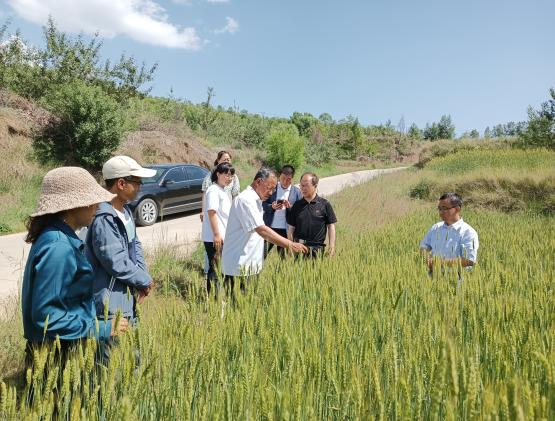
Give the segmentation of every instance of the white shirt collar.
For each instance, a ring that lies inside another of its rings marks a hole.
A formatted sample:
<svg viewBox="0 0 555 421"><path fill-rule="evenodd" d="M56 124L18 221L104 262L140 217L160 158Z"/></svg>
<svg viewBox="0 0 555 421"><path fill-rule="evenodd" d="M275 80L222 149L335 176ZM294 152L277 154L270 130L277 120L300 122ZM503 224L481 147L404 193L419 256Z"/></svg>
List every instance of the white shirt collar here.
<svg viewBox="0 0 555 421"><path fill-rule="evenodd" d="M461 217L458 221L450 225L447 225L444 221L444 226L447 228L451 228L458 229L462 226L463 222L463 218Z"/></svg>
<svg viewBox="0 0 555 421"><path fill-rule="evenodd" d="M255 200L262 202L262 201L259 196L257 192L253 189L251 185L248 185L246 189L249 193L251 195L257 199Z"/></svg>

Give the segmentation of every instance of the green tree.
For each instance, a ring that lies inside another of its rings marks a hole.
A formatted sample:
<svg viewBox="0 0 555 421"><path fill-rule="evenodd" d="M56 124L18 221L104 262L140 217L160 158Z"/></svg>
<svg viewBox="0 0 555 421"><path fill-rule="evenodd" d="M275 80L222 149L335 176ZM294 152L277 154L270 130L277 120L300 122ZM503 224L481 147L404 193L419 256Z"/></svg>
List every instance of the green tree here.
<svg viewBox="0 0 555 421"><path fill-rule="evenodd" d="M484 138L489 139L493 136L492 135L491 130L489 126L487 126L484 131Z"/></svg>
<svg viewBox="0 0 555 421"><path fill-rule="evenodd" d="M334 123L333 117L328 113L322 113L318 118L318 120L322 123L326 125L330 125Z"/></svg>
<svg viewBox="0 0 555 421"><path fill-rule="evenodd" d="M493 137L503 137L505 133L505 130L503 124L498 124L494 126L492 132Z"/></svg>
<svg viewBox="0 0 555 421"><path fill-rule="evenodd" d="M12 35L8 34L9 21L0 26L0 86L6 88L10 89L24 96L32 96L37 82L40 76L40 69L38 66L40 63L40 53L37 49L29 47L25 41L23 40L19 31Z"/></svg>
<svg viewBox="0 0 555 421"><path fill-rule="evenodd" d="M357 117L351 125L351 135L350 144L352 145L353 155L352 157L355 158L361 151L365 138L364 131L359 122Z"/></svg>
<svg viewBox="0 0 555 421"><path fill-rule="evenodd" d="M109 95L121 104L125 104L130 97L142 97L151 90L142 86L152 81L156 65L149 68L143 63L138 65L134 58L122 54L119 60L114 64L109 61L101 62L100 53L102 42L97 33L87 41L83 34L72 37L58 30L53 19L51 17L43 28L44 48L29 48L21 39L19 33L5 40L9 23L4 24L0 29L0 82L5 86L24 96L35 99L39 99L63 85L78 80L101 87Z"/></svg>
<svg viewBox="0 0 555 421"><path fill-rule="evenodd" d="M440 139L453 139L455 132L455 127L451 119L450 115L443 115L440 120L438 124L438 134Z"/></svg>
<svg viewBox="0 0 555 421"><path fill-rule="evenodd" d="M553 149L555 149L555 89L551 88L550 93L551 98L547 101L541 104L541 108L536 111L531 106L528 110L529 119L526 129L523 130L520 136L520 140L523 145L529 147L543 147Z"/></svg>
<svg viewBox="0 0 555 421"><path fill-rule="evenodd" d="M213 108L211 104L212 99L215 95L214 88L209 86L207 89L207 97L206 101L202 103L202 109L203 111L201 121L201 126L204 131L207 132L209 128L217 117L217 113Z"/></svg>
<svg viewBox="0 0 555 421"><path fill-rule="evenodd" d="M432 125L427 124L423 132L423 137L428 140L449 139L453 139L455 132L455 127L451 120L451 117L448 115L443 115L438 123L432 123Z"/></svg>
<svg viewBox="0 0 555 421"><path fill-rule="evenodd" d="M474 129L472 129L469 134L469 137L473 139L476 139L480 137L478 130Z"/></svg>
<svg viewBox="0 0 555 421"><path fill-rule="evenodd" d="M79 165L92 170L98 170L119 146L124 134L124 123L119 104L98 86L92 86L80 81L74 81L60 86L59 90L52 91L44 98L43 104L58 117L44 132L35 139L34 146L37 157L44 162L53 161Z"/></svg>
<svg viewBox="0 0 555 421"><path fill-rule="evenodd" d="M272 128L266 139L265 143L267 154L266 160L268 165L276 169L280 168L285 164L290 164L297 168L301 168L304 162L305 140L299 134L295 125L288 123L281 123Z"/></svg>
<svg viewBox="0 0 555 421"><path fill-rule="evenodd" d="M305 154L307 161L310 165L320 166L331 161L336 156L335 145L330 135L331 126L323 123L319 123L313 127L311 136L306 143Z"/></svg>
<svg viewBox="0 0 555 421"><path fill-rule="evenodd" d="M313 126L317 124L318 120L310 113L304 113L294 112L290 118L290 122L296 126L299 134L304 137L308 138L311 134Z"/></svg>
<svg viewBox="0 0 555 421"><path fill-rule="evenodd" d="M408 132L407 134L409 138L416 139L421 139L422 137L422 132L414 122L409 128Z"/></svg>
<svg viewBox="0 0 555 421"><path fill-rule="evenodd" d="M433 141L439 139L439 129L438 125L434 121L431 125L427 123L426 126L423 131L423 138L427 140L431 140Z"/></svg>

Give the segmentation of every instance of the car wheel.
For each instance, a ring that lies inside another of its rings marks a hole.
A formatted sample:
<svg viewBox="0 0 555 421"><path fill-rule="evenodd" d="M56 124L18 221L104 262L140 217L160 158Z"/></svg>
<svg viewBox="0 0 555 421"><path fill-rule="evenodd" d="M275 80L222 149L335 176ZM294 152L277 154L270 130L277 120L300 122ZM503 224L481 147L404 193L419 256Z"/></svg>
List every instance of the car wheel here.
<svg viewBox="0 0 555 421"><path fill-rule="evenodd" d="M155 223L157 219L158 215L158 204L153 200L148 198L143 200L137 205L136 212L136 216L138 224L142 226L149 226Z"/></svg>

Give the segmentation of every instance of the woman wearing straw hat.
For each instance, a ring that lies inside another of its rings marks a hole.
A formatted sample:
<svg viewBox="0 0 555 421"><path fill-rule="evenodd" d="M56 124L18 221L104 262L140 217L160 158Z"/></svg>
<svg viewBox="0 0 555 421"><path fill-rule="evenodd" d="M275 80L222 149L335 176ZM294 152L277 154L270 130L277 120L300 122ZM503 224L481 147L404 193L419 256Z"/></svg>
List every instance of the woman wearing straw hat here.
<svg viewBox="0 0 555 421"><path fill-rule="evenodd" d="M24 330L24 336L27 340L26 357L32 357L32 347L50 342L59 337L62 355L66 355L70 347L82 339L90 337L105 340L126 330L128 325L127 320L123 318L117 326L109 321L96 321L96 313L93 297L93 270L84 253L84 245L75 233L76 230L91 223L99 203L111 200L114 195L108 192L100 186L89 172L79 167L62 167L49 171L44 177L37 209L27 220L28 233L25 241L32 245L25 269L22 288L22 307Z"/></svg>

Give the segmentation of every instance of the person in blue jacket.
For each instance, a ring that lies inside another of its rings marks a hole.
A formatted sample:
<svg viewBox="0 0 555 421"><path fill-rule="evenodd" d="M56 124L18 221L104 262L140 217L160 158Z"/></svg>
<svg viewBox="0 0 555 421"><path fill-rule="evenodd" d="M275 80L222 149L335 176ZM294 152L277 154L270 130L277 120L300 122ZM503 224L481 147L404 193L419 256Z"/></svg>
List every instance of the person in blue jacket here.
<svg viewBox="0 0 555 421"><path fill-rule="evenodd" d="M288 227L287 226L286 217L294 203L303 196L298 186L291 184L295 173L294 167L290 165L284 165L281 169L277 186L274 192L267 200L262 203L264 213L263 218L266 226L268 226L282 237L287 238ZM265 251L264 256L266 256L275 245L269 242L265 242ZM285 249L277 245L280 256L284 258Z"/></svg>
<svg viewBox="0 0 555 421"><path fill-rule="evenodd" d="M141 303L144 297L148 295L153 285L153 280L148 272L141 243L138 238L133 216L126 203L134 200L140 190L142 177L153 177L157 171L141 167L135 160L127 156L115 156L104 164L102 172L108 191L115 195L111 201L100 204L93 221L88 229L86 239L86 253L94 269L94 281L93 285L97 318L104 320L113 320L120 312L133 326L137 321L135 307L137 302ZM114 340L101 345L101 354L108 360Z"/></svg>
<svg viewBox="0 0 555 421"><path fill-rule="evenodd" d="M110 199L114 196L103 189L87 171L77 167L61 167L48 172L43 179L37 210L27 220L28 232L25 241L32 244L25 268L22 287L22 311L27 363L31 363L34 349L59 339L62 358L66 358L70 349L84 339L95 338L102 341L125 331L128 325L127 319L123 318L117 327L111 321L97 321L93 295L93 269L85 255L83 242L77 237L75 231L91 223L98 204Z"/></svg>

